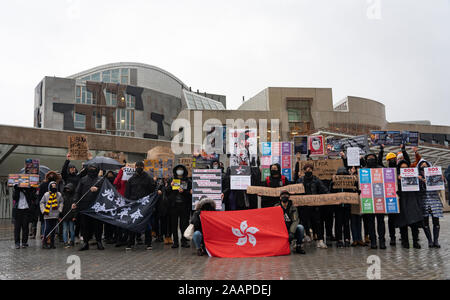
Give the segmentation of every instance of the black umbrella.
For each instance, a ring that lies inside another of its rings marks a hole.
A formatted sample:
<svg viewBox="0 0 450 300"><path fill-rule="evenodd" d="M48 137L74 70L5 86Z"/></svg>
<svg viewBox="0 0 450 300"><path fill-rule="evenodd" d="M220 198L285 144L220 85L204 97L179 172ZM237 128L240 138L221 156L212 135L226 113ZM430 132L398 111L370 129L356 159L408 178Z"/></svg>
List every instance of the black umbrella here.
<svg viewBox="0 0 450 300"><path fill-rule="evenodd" d="M39 178L41 182L45 180L45 178L46 174L51 170L48 167L41 165L39 167ZM25 168L22 168L19 172L19 174L24 174L25 172Z"/></svg>
<svg viewBox="0 0 450 300"><path fill-rule="evenodd" d="M120 163L116 160L111 158L100 156L98 156L85 163L86 167L92 164L96 164L100 170L115 170L119 169L124 166L124 165Z"/></svg>

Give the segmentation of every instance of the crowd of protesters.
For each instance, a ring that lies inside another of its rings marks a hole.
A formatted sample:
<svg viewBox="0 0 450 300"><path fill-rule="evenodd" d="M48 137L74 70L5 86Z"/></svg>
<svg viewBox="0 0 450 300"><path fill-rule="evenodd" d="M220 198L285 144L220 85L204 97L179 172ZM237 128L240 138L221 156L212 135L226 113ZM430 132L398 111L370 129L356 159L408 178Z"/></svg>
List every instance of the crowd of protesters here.
<svg viewBox="0 0 450 300"><path fill-rule="evenodd" d="M123 180L123 167L117 174L111 170L100 170L96 164L84 166L80 172L72 165L69 153L61 172L50 171L37 189L14 187L13 200L14 237L16 249L28 248L28 239L41 238L43 249L55 249L55 236L68 249L80 243L80 251L89 250L90 245L96 245L97 250L105 250L104 243L131 250L138 245L145 244L147 250L152 250L152 242L163 243L174 248L190 248L190 242L183 234L191 223L194 229L192 240L199 256L205 255L200 213L216 209L214 201L206 198L197 204L196 209L192 211L192 181L185 166L177 165L173 170L173 178L153 178L145 171L143 161L135 164L135 174L127 180ZM282 207L290 241L295 244L295 253L305 254L304 243L314 243L318 249L326 249L335 244L337 248L354 247L369 247L373 249L386 249L386 227L384 214L361 214L348 204L317 206L294 206L286 189L279 197L262 197L261 204L262 208L277 206ZM397 246L397 230L400 234L402 248L409 248L408 226L411 228L413 247L420 250L419 233L421 228L427 239L429 248L440 248L439 239L440 226L439 219L443 217L443 205L438 192L426 190L424 168L431 167L430 163L422 159L416 147L413 163L403 145L400 153L388 153L385 157L383 144L378 155L371 153L360 159L361 168L397 168L400 214L388 214L389 246ZM108 180L122 196L133 202L157 192L157 204L145 232L133 232L104 223L79 212L91 207L96 199L104 180ZM297 160L293 180L289 181L281 172L280 164L272 164L269 177L261 181L261 172L257 162L251 161L251 185L277 188L299 183L303 183L306 195L314 195L345 192L360 193L357 181L352 189L335 188L334 182L322 180L314 175L314 165L306 163L301 171ZM214 160L209 168L222 169L223 205L225 210L258 209L258 196L230 189L230 167L226 170L221 162ZM420 192L401 191L400 168L418 167L420 178ZM344 167L339 168L336 175L357 175L358 167L348 166L345 153L341 152ZM445 178L450 181L450 168L445 171ZM95 244L89 242L95 236ZM179 183L178 190L172 187ZM39 221L41 230L37 232ZM431 231L430 218L433 226Z"/></svg>

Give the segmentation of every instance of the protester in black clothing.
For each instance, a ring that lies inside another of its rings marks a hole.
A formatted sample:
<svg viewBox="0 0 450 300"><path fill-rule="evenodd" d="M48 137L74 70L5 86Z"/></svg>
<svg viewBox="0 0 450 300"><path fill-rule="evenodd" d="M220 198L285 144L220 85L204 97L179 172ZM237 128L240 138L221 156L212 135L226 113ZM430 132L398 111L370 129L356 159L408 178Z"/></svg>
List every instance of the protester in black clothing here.
<svg viewBox="0 0 450 300"><path fill-rule="evenodd" d="M291 184L285 176L281 174L281 166L278 164L272 164L270 168L271 172L271 175L266 178L265 182L262 183L262 185L267 187L274 188L282 187ZM266 196L262 197L262 206L263 208L272 207L279 203L279 197L269 197Z"/></svg>
<svg viewBox="0 0 450 300"><path fill-rule="evenodd" d="M28 248L29 223L31 219L33 211L37 209L36 206L36 189L32 188L20 188L15 184L12 198L13 200L13 204L12 217L14 221L14 231L15 245L16 249L21 249L21 241L22 243L22 248ZM21 232L22 234L22 239L21 236Z"/></svg>
<svg viewBox="0 0 450 300"><path fill-rule="evenodd" d="M80 180L75 192L77 201L79 201L78 205L74 205L71 207L77 211L77 219L80 219L81 230L81 234L83 237L83 244L80 250L81 251L89 250L89 241L92 235L95 235L98 250L105 250L102 243L103 223L93 218L80 213L81 211L89 209L94 203L96 199L103 182L102 178L98 177L99 170L96 164L88 165L87 175Z"/></svg>
<svg viewBox="0 0 450 300"><path fill-rule="evenodd" d="M191 181L188 177L188 172L185 166L181 165L177 165L173 170L173 178L169 182L166 190L170 204L169 211L171 222L171 226L173 237L173 243L172 248L179 248L179 242L178 227L183 235L189 224L190 213L192 209L192 185ZM181 246L184 248L189 248L190 246L187 240L182 235L181 240ZM179 181L179 188L174 189L175 183L174 181Z"/></svg>
<svg viewBox="0 0 450 300"><path fill-rule="evenodd" d="M116 236L117 238L117 227L107 223L104 223L104 227L105 243L108 244L115 244L117 241ZM112 184L110 185L114 185L114 181L116 177L117 176L115 172L111 171L107 171L106 175L106 179Z"/></svg>
<svg viewBox="0 0 450 300"><path fill-rule="evenodd" d="M335 221L335 228L337 244L337 248L350 247L350 231L351 209L351 204L341 204L336 206L335 213L336 216ZM353 189L349 189L335 188L335 185L333 181L331 181L330 186L330 192L333 193L345 193L343 192L353 193L357 192L358 188L357 186L357 182L355 179L355 184ZM338 170L336 175L350 175L346 167L340 167Z"/></svg>
<svg viewBox="0 0 450 300"><path fill-rule="evenodd" d="M194 230L193 239L192 239L197 251L197 256L202 256L206 254L206 251L204 243L203 236L201 220L200 216L202 211L216 211L216 205L214 201L210 199L206 198L197 203L195 212L193 214L191 219L190 224L194 225Z"/></svg>
<svg viewBox="0 0 450 300"><path fill-rule="evenodd" d="M156 188L156 184L153 178L149 174L144 171L144 162L136 162L136 173L126 182L125 198L135 201L150 195L155 192ZM147 228L145 232L145 243L147 247L147 250L152 250L152 237L151 228ZM136 238L139 233L129 231L128 247L125 249L130 250L134 246L136 242Z"/></svg>
<svg viewBox="0 0 450 300"><path fill-rule="evenodd" d="M399 197L400 213L396 219L396 227L400 228L401 237L402 241L401 241L403 248L409 249L408 226L411 227L412 234L413 240L413 247L417 249L422 248L418 242L419 238L419 229L423 222L423 213L421 205L421 201L420 192L409 191L402 191L402 186L401 181L400 170L403 168L409 168L410 164L405 160L399 162L397 170L398 180L398 189L397 193Z"/></svg>
<svg viewBox="0 0 450 300"><path fill-rule="evenodd" d="M75 187L71 182L65 185L62 196L64 203L63 209L60 218L64 218L63 223L62 221L63 227L63 239L65 248L74 247L75 243L75 230L76 212L72 209L72 205L76 203L75 192ZM69 240L69 236L70 238L70 243Z"/></svg>
<svg viewBox="0 0 450 300"><path fill-rule="evenodd" d="M386 230L385 225L385 214L367 214L364 220L368 222L369 236L372 249L377 249L377 233L378 235L379 245L380 249L386 249L385 238L385 234ZM383 168L383 166L379 166L377 156L378 155L371 153L366 155L365 159L367 163L367 168ZM375 229L375 218L377 223L377 229Z"/></svg>
<svg viewBox="0 0 450 300"><path fill-rule="evenodd" d="M68 155L67 153L67 159L64 164L61 171L62 180L63 179L65 184L71 183L74 185L73 186L77 187L79 182L82 177L86 176L87 172L87 171L84 167L79 173L75 165L71 164L70 158L71 158L70 152Z"/></svg>
<svg viewBox="0 0 450 300"><path fill-rule="evenodd" d="M299 212L301 223L305 228L306 234L308 234L311 227L312 227L313 231L317 236L318 242L317 247L319 248L326 249L327 247L324 242L324 230L322 222L321 224L320 206L303 206L299 208ZM305 194L309 195L326 194L328 193L328 189L323 183L320 179L313 175L314 166L311 164L306 164L303 169L305 175L297 180L297 183L302 183L305 188Z"/></svg>
<svg viewBox="0 0 450 300"><path fill-rule="evenodd" d="M169 208L169 203L166 190L168 186L168 178L161 178L156 180L156 188L158 191L158 198L156 208L154 215L155 230L157 234L156 242L164 242L168 244L168 239L171 238L172 232L170 227ZM169 243L172 244L172 242Z"/></svg>

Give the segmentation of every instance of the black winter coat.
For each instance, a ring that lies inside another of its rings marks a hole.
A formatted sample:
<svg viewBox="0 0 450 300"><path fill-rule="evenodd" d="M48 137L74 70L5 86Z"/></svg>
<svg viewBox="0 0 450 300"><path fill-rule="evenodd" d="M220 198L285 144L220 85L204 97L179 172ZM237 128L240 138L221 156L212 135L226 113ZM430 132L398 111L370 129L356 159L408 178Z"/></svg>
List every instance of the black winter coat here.
<svg viewBox="0 0 450 300"><path fill-rule="evenodd" d="M95 177L85 176L80 181L75 191L75 198L78 202L82 196L86 194L86 195L79 203L77 208L77 212L88 209L93 205L97 197L103 183L103 179L99 177ZM96 193L91 192L87 193L93 186L97 187L99 189Z"/></svg>
<svg viewBox="0 0 450 300"><path fill-rule="evenodd" d="M130 200L138 200L151 194L155 192L156 188L156 184L154 180L145 171L140 175L136 174L131 177L126 184L125 197Z"/></svg>

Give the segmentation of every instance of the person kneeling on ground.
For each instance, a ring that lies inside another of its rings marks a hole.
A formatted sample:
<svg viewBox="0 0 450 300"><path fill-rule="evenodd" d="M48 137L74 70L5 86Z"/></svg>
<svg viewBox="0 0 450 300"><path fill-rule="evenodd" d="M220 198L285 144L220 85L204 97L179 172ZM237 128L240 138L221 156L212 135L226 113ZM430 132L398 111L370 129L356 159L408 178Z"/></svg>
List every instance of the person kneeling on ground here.
<svg viewBox="0 0 450 300"><path fill-rule="evenodd" d="M304 236L304 228L299 222L299 218L297 208L293 206L293 202L289 199L290 195L289 191L285 190L281 192L280 199L280 203L274 206L280 206L283 210L285 221L286 226L289 233L289 241L291 242L296 238L296 253L302 254L306 254L305 250L304 250L302 245Z"/></svg>
<svg viewBox="0 0 450 300"><path fill-rule="evenodd" d="M203 256L205 253L205 246L203 240L202 226L201 222L200 215L202 211L216 211L216 205L214 201L210 199L206 198L198 202L196 206L196 210L193 214L190 224L194 224L194 230L193 241L196 248L198 256Z"/></svg>

